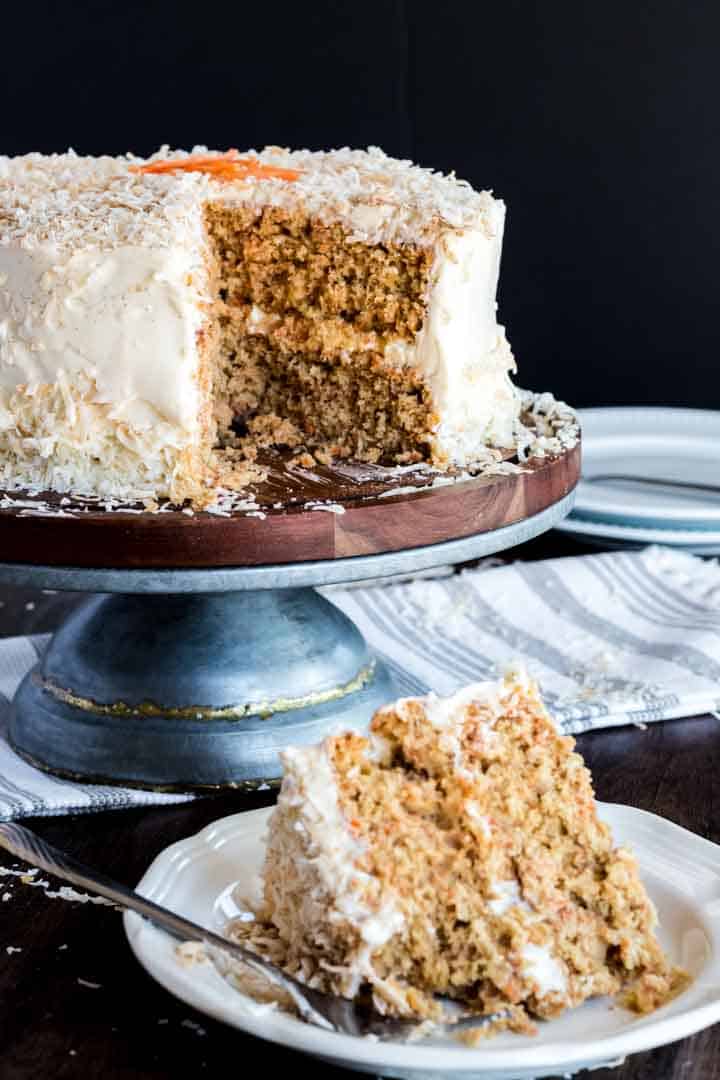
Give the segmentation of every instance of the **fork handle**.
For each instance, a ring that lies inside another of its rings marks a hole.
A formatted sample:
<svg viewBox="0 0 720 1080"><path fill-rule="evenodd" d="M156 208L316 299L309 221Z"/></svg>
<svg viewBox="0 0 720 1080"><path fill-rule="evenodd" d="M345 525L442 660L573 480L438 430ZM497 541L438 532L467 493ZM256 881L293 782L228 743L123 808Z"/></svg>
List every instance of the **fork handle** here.
<svg viewBox="0 0 720 1080"><path fill-rule="evenodd" d="M275 967L253 952L159 905L126 886L89 867L44 841L29 829L14 822L0 822L0 847L31 864L113 902L117 905L131 910L167 932L180 941L199 941L222 950L293 994L293 989L289 982Z"/></svg>
<svg viewBox="0 0 720 1080"><path fill-rule="evenodd" d="M199 940L213 934L198 925L150 901L128 887L83 864L79 861L49 844L25 827L18 824L2 822L0 826L0 845L12 854L43 870L103 897L122 907L128 908L159 925L180 940Z"/></svg>

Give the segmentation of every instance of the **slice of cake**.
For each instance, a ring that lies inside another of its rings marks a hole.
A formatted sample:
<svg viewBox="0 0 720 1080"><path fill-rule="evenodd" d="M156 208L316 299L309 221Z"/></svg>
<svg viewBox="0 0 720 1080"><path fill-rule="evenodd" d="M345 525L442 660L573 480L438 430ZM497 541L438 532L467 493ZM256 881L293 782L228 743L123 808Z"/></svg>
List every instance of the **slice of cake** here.
<svg viewBox="0 0 720 1080"><path fill-rule="evenodd" d="M285 751L283 788L271 819L263 878L265 895L255 923L242 924L241 934L312 985L350 998L369 993L380 1012L437 1019L444 1011L437 995L456 1000L469 1012L506 1014L504 1026L528 1031L533 1017L551 1018L593 996L622 993L621 1003L642 1013L654 1009L683 987L685 976L669 965L653 933L657 918L629 851L615 846L608 827L598 819L590 777L570 738L559 736L533 683L519 673L499 683L479 683L446 698L403 698L375 713L369 738L351 732L332 736L318 746Z"/></svg>
<svg viewBox="0 0 720 1080"><path fill-rule="evenodd" d="M317 153L270 148L260 152L171 152L165 147L151 158L54 156L0 157L0 487L29 487L131 498L168 498L203 505L219 484L241 486L259 474L252 464L259 447L287 447L323 461L343 457L391 463L429 462L441 468L474 463L492 448L514 447L520 400L507 375L515 366L502 328L497 324L495 299L504 221L504 204L456 179L388 157L378 150Z"/></svg>

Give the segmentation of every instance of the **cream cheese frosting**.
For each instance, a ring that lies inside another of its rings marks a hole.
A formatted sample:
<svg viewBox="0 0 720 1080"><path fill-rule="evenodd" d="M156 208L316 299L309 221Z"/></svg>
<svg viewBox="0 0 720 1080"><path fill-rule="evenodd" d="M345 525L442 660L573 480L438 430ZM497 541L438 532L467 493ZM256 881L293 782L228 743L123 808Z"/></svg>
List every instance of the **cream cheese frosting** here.
<svg viewBox="0 0 720 1080"><path fill-rule="evenodd" d="M546 945L536 945L532 943L526 943L521 950L524 977L536 983L538 998L551 993L564 993L567 989L567 977L563 965L553 954L551 949Z"/></svg>
<svg viewBox="0 0 720 1080"><path fill-rule="evenodd" d="M502 326L496 320L496 297L506 209L502 201L494 200L474 227L440 236L436 247L425 323L412 344L397 342L385 347L389 362L416 367L429 388L441 419L434 433L435 452L454 464L465 465L476 459L478 446L490 444L503 447L513 446L520 399L508 375L516 366Z"/></svg>
<svg viewBox="0 0 720 1080"><path fill-rule="evenodd" d="M29 252L0 247L0 342L2 346L0 390L4 395L22 385L30 397L40 385L54 383L60 371L70 378L82 374L95 383L93 401L110 406L107 419L150 430L162 422L193 435L198 428L199 392L195 377L197 336L203 321L202 303L209 299L197 285L204 274L198 248L147 248L125 245L108 252L89 249L68 253L48 244Z"/></svg>
<svg viewBox="0 0 720 1080"><path fill-rule="evenodd" d="M201 391L198 380L198 336L205 322L210 299L202 205L196 178L180 177L175 185L167 177L152 183L130 172L124 159L33 155L0 161L0 481L5 487L23 486L136 499L183 496L184 477L200 447Z"/></svg>
<svg viewBox="0 0 720 1080"><path fill-rule="evenodd" d="M404 918L391 891L385 889L379 901L371 902L366 895L373 878L358 865L366 849L353 835L339 805L337 784L326 741L316 746L287 748L282 754L284 780L270 829L270 844L275 857L281 861L284 868L282 875L283 887L292 891L293 902L288 905L286 896L279 893L269 897L274 921L283 936L292 939L300 925L303 933L319 943L323 940L328 922L343 922L354 928L360 944L345 969L344 992L354 995L364 979L376 981L370 956L404 926Z"/></svg>

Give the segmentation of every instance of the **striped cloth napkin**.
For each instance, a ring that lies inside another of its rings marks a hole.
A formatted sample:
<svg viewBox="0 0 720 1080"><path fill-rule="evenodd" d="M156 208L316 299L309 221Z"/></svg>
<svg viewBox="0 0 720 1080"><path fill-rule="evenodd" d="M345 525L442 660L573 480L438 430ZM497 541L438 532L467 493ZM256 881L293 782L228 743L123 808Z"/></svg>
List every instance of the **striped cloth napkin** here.
<svg viewBox="0 0 720 1080"><path fill-rule="evenodd" d="M530 563L498 565L495 559L455 575L449 567L438 576L321 591L356 622L368 641L390 666L402 694L445 693L470 682L498 676L510 663L521 661L540 682L545 698L562 731L571 733L631 723L640 724L710 712L720 708L720 566L676 550L653 547L640 552L615 552ZM23 675L34 663L47 638L11 638L0 641L0 818L177 802L190 796L164 795L56 780L24 763L9 747L6 737L9 703Z"/></svg>

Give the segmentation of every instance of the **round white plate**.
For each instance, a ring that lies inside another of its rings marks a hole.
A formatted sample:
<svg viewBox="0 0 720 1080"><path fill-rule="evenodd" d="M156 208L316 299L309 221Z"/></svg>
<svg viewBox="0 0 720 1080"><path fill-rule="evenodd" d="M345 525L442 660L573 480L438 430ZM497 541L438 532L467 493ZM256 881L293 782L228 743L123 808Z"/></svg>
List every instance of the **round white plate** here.
<svg viewBox="0 0 720 1080"><path fill-rule="evenodd" d="M586 409L579 412L583 435L583 473L572 514L559 528L579 533L585 525L594 527L585 531L589 538L606 530L608 538L625 539L617 530L643 529L643 534L627 538L654 543L658 537L674 544L720 544L720 412L694 409L620 407Z"/></svg>
<svg viewBox="0 0 720 1080"><path fill-rule="evenodd" d="M537 1037L503 1034L474 1050L445 1039L410 1044L372 1041L325 1031L275 1009L259 1005L229 986L210 963L182 966L175 957L175 942L130 911L123 916L128 940L141 965L170 992L206 1014L266 1040L309 1053L345 1068L391 1077L435 1078L457 1074L467 1080L511 1080L565 1073L620 1060L626 1055L680 1039L720 1020L720 848L656 816L624 806L600 804L603 818L612 826L617 841L628 843L636 852L647 887L657 907L661 922L660 939L674 961L683 965L694 978L690 987L672 1002L648 1016L638 1017L604 999L594 1000L552 1022L542 1023ZM247 891L262 864L269 808L227 817L159 854L139 884L141 893L206 926L216 928L222 923L228 888L236 882Z"/></svg>

